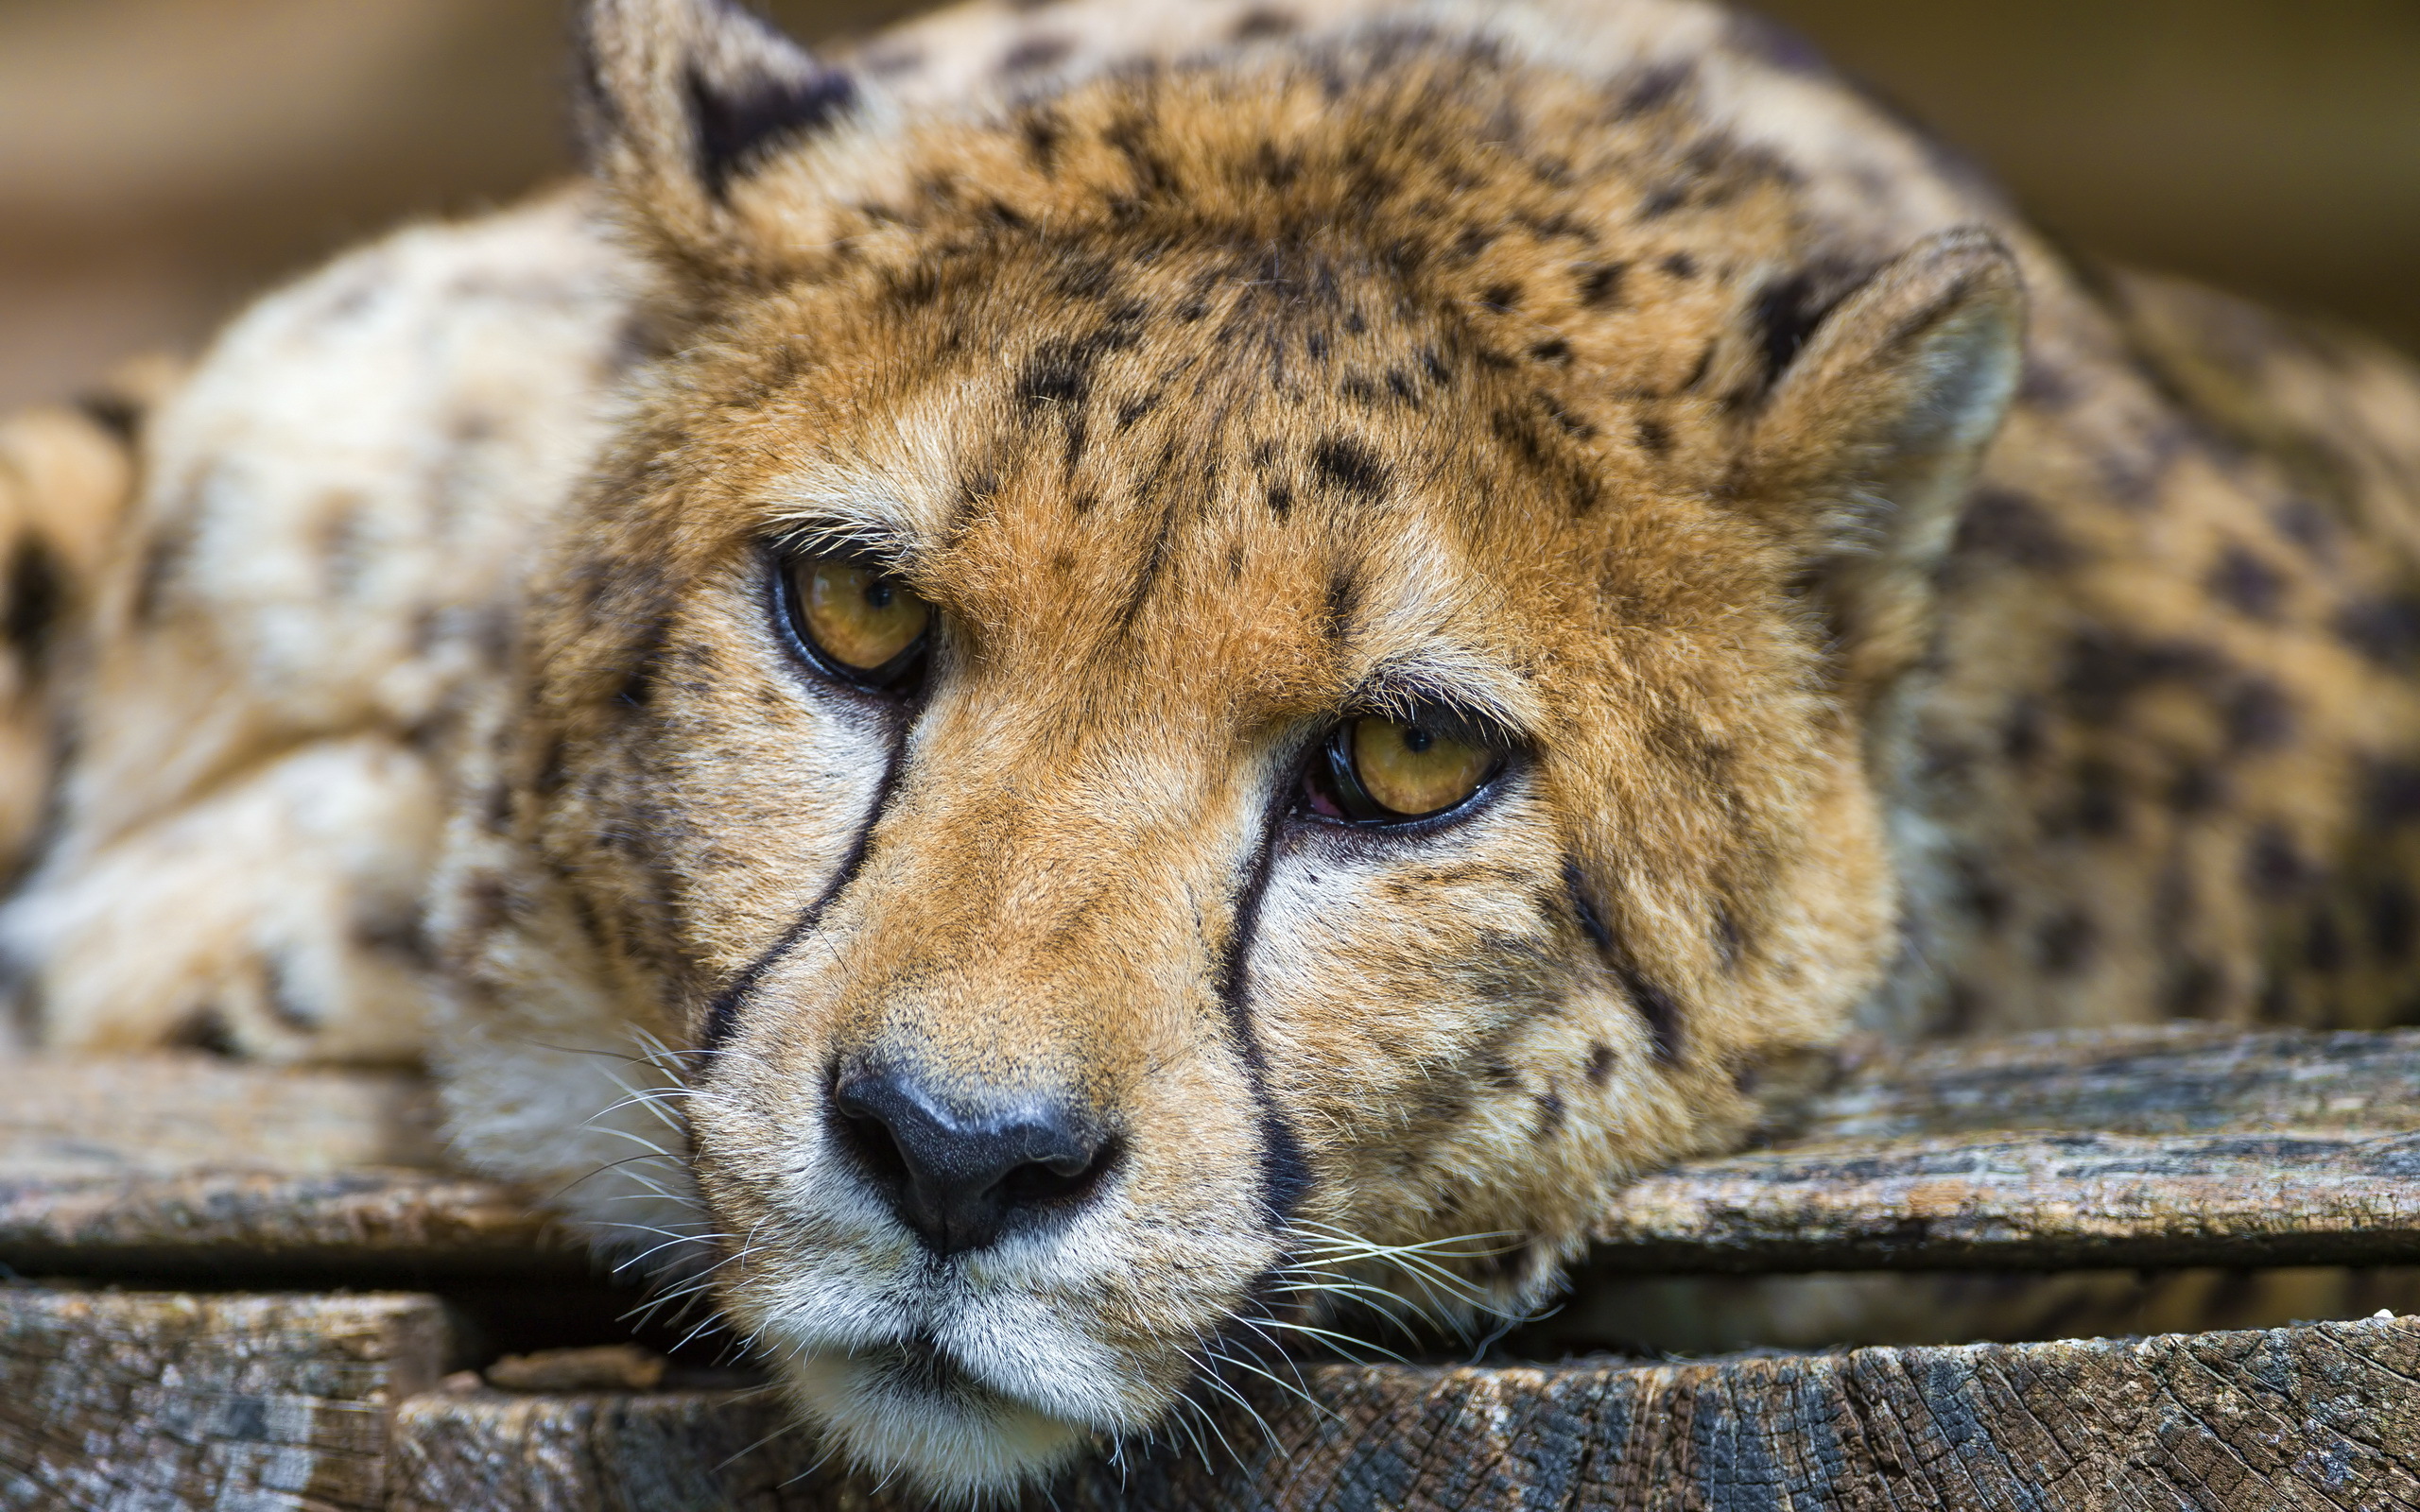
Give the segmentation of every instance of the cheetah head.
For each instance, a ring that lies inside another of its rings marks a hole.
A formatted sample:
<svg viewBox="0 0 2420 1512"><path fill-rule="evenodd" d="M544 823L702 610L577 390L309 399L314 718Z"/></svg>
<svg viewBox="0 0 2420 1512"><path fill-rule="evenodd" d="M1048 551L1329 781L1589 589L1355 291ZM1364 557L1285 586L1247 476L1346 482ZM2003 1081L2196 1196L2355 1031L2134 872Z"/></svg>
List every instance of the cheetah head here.
<svg viewBox="0 0 2420 1512"><path fill-rule="evenodd" d="M1894 952L1894 895L1866 745L1891 687L1921 655L1934 562L2011 392L2022 314L2012 260L1986 233L1950 229L1857 267L1805 271L1820 225L1769 162L1685 141L1660 106L1612 118L1599 87L1464 36L1380 26L945 110L909 111L710 0L603 0L590 17L597 171L615 223L649 266L652 341L620 431L537 592L501 795L463 823L522 858L511 905L487 909L469 977L541 994L579 980L666 1042L687 1081L677 1186L706 1216L685 1242L700 1285L848 1452L959 1497L1008 1489L1093 1445L1154 1432L1278 1345L1374 1312L1516 1310L1548 1292L1610 1188L1649 1167L1741 1137L1755 1067L1831 1040ZM1704 203L1641 213L1688 147Z"/></svg>

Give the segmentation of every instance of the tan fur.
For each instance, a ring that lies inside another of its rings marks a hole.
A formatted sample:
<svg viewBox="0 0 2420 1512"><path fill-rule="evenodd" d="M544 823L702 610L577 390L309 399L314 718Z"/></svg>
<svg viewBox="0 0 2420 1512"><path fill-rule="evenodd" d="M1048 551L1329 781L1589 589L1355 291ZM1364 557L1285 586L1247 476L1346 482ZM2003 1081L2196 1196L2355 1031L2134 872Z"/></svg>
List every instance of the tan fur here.
<svg viewBox="0 0 2420 1512"><path fill-rule="evenodd" d="M197 1033L265 1056L398 1056L430 1040L465 1160L547 1187L611 1248L705 1290L853 1453L959 1496L1001 1490L1090 1445L1150 1432L1288 1327L1317 1326L1358 1285L1451 1314L1545 1297L1612 1184L1747 1133L1758 1078L1864 1022L1902 1032L2264 1012L2380 1022L2412 1000L2407 823L2420 811L2410 601L2415 382L2392 357L2292 344L2250 314L2221 342L2193 298L2078 274L1972 178L1767 32L1684 0L1515 6L974 5L821 61L709 0L597 0L586 23L596 188L360 252L246 316L160 421L143 510L105 580L64 829L1 922L60 1044L133 1044ZM934 1255L878 1200L840 1136L834 1088L857 1068L897 1064L975 1105L1065 1104L1115 1136L1115 1164L1085 1202L969 1253ZM1505 774L1465 812L1385 833L1336 825L1295 804L1306 757L1336 719L1445 702L1505 737ZM783 640L770 585L781 556L842 543L882 554L940 615L924 690L893 700L821 679Z"/></svg>

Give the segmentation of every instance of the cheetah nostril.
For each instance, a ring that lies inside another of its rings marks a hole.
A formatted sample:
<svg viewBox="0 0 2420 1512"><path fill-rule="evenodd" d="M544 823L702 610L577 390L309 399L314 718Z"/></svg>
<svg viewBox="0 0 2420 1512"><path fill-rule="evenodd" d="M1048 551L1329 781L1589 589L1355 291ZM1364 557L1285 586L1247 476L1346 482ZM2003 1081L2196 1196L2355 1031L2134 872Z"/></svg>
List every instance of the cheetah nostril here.
<svg viewBox="0 0 2420 1512"><path fill-rule="evenodd" d="M989 1246L1011 1227L1064 1212L1088 1197L1115 1160L1118 1146L1070 1099L1031 1096L969 1108L944 1096L911 1071L886 1068L845 1074L832 1091L836 1142L903 1222L942 1256Z"/></svg>

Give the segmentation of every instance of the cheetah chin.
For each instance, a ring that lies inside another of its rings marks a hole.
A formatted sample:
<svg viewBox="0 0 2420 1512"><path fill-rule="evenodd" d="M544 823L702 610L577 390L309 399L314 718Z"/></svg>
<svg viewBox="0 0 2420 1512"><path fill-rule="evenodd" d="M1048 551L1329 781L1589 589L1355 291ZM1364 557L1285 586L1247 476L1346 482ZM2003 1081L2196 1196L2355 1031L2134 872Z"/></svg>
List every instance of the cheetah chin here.
<svg viewBox="0 0 2420 1512"><path fill-rule="evenodd" d="M818 57L722 0L591 0L580 36L584 179L493 215L399 231L254 305L139 428L142 486L122 526L68 530L42 510L130 475L98 430L0 431L11 771L73 747L0 936L40 1040L71 1050L196 1044L271 1060L428 1060L462 1162L542 1193L668 1306L710 1308L846 1457L958 1502L1006 1496L1089 1452L1253 1452L1247 1399L1289 1382L1285 1356L1416 1320L1477 1329L1545 1300L1623 1182L1679 1158L1742 1144L1779 1070L1826 1064L1842 1034L2121 1023L2163 1012L2375 1023L2420 1000L2420 385L2396 358L2172 284L2080 272L1977 179L1771 29L1695 1L986 0Z"/></svg>

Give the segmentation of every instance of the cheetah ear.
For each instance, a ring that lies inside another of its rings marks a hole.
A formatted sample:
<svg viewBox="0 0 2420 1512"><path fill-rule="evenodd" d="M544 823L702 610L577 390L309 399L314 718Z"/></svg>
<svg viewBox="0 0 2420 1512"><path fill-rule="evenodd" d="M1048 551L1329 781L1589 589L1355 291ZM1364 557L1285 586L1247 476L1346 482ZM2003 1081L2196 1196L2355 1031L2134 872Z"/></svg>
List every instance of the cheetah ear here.
<svg viewBox="0 0 2420 1512"><path fill-rule="evenodd" d="M588 0L580 24L579 112L591 169L645 248L676 273L702 278L749 264L747 230L733 206L734 192L779 148L837 124L858 105L860 94L852 75L820 64L810 53L735 0Z"/></svg>
<svg viewBox="0 0 2420 1512"><path fill-rule="evenodd" d="M1884 267L1822 320L1774 386L1755 425L1743 500L1777 525L1800 554L1801 578L1831 618L1843 681L1853 696L1870 697L1922 656L1930 632L1936 579L1985 449L2000 427L2017 382L2022 356L2024 297L2014 259L1990 232L1969 228L1936 233Z"/></svg>

